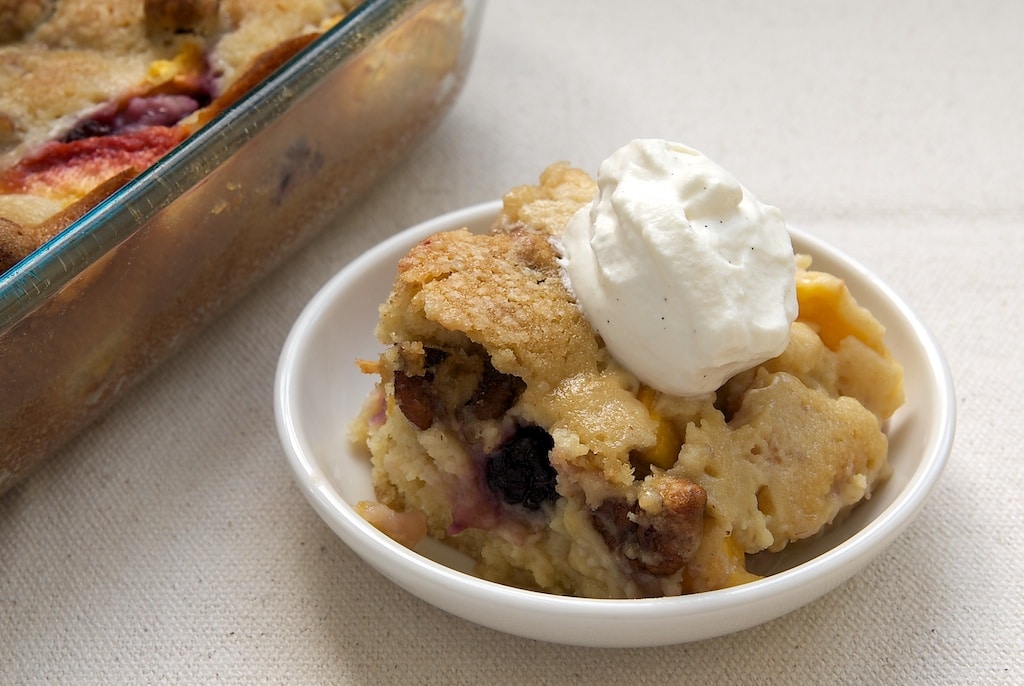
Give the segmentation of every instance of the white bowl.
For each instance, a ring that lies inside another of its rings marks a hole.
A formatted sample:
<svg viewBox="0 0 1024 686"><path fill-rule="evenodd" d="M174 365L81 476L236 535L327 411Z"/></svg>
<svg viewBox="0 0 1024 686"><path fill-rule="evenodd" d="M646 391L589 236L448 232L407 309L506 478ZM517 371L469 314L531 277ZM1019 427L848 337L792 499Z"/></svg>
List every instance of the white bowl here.
<svg viewBox="0 0 1024 686"><path fill-rule="evenodd" d="M424 223L386 240L348 265L322 288L300 315L283 348L276 379L275 410L281 440L300 487L320 516L350 548L387 578L426 601L453 614L491 628L539 640L598 647L631 647L684 643L738 631L778 617L824 595L865 566L899 535L916 515L938 479L951 449L956 416L952 379L936 341L905 303L872 274L833 248L800 231L791 231L795 249L813 256L815 266L844 278L855 297L886 326L889 347L905 369L906 403L888 424L893 477L826 535L783 551L770 577L734 588L679 597L632 600L598 600L558 596L510 587L473 577L471 563L441 543L429 539L410 551L368 524L353 508L358 501L373 498L368 458L347 441L347 427L372 389L375 379L358 372L356 358L375 359L382 347L373 335L378 306L390 291L399 258L415 243L435 232L463 227L483 232L501 208L497 201L451 213Z"/></svg>

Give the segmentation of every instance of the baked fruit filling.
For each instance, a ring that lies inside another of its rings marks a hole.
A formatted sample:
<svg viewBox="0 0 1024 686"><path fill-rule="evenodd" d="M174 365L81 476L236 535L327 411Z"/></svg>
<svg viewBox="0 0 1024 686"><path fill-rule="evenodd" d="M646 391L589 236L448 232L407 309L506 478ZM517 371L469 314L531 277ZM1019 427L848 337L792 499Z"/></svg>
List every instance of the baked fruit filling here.
<svg viewBox="0 0 1024 686"><path fill-rule="evenodd" d="M377 501L359 505L366 519L409 546L428 534L474 557L480 575L499 582L556 593L605 598L675 595L727 587L759 578L747 568L750 555L782 551L788 545L816 535L875 489L889 473L884 422L902 403L902 370L884 346L882 325L856 303L840 279L811 269L809 258L796 255L799 313L784 353L731 378L715 392L687 399L650 388L614 359L579 308L560 268L557 239L570 216L595 196L595 182L581 170L558 164L544 171L540 184L512 189L490 234L476 235L464 230L437 234L415 246L400 262L393 291L381 307L377 335L386 346L378 360L360 362L364 372L379 375L377 389L352 427L354 439L368 446Z"/></svg>
<svg viewBox="0 0 1024 686"><path fill-rule="evenodd" d="M156 84L150 89L109 101L80 118L58 137L39 146L0 174L0 193L32 195L65 204L82 198L100 182L131 169L135 173L149 167L189 135L189 128L178 124L213 100L212 83L208 78L207 67L198 54L176 67L167 81Z"/></svg>

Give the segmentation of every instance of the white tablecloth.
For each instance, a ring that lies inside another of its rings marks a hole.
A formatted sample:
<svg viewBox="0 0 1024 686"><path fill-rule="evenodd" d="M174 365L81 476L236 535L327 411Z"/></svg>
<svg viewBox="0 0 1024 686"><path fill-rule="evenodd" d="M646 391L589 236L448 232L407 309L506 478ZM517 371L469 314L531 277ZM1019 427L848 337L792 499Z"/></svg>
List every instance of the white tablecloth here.
<svg viewBox="0 0 1024 686"><path fill-rule="evenodd" d="M1024 269L1024 3L994 1L725 2L491 2L465 93L440 129L332 231L320 237L27 481L0 499L0 682L131 683L560 683L1024 683L1024 399L1020 278ZM944 346L957 386L959 425L953 456L933 496L911 528L864 571L827 596L781 619L734 635L683 646L628 650L594 650L533 642L477 627L407 595L366 566L323 525L294 484L274 429L271 388L278 354L294 318L322 283L355 256L384 237L436 214L497 197L510 186L533 180L547 163L565 159L592 171L611 150L635 137L667 137L695 146L732 171L763 200L781 207L789 221L837 245L881 276L917 310Z"/></svg>

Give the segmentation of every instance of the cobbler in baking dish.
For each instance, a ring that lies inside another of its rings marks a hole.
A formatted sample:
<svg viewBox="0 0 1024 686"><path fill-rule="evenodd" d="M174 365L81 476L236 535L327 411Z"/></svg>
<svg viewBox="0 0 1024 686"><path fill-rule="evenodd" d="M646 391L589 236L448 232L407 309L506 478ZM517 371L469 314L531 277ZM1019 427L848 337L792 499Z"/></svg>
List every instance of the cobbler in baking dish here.
<svg viewBox="0 0 1024 686"><path fill-rule="evenodd" d="M0 3L0 272L5 271L140 172L145 170L359 3L353 1L303 0L287 3L264 0L36 0Z"/></svg>

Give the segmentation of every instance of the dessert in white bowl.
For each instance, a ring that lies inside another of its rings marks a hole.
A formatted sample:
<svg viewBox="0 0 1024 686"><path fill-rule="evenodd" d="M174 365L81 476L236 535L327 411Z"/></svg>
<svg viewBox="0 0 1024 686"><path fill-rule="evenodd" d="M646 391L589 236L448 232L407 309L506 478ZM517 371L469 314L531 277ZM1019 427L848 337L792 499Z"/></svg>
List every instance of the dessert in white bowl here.
<svg viewBox="0 0 1024 686"><path fill-rule="evenodd" d="M478 560L478 574L502 583L556 593L604 598L660 596L720 589L754 579L745 558L817 535L850 507L867 498L889 472L884 423L903 401L902 369L884 345L884 329L835 276L812 270L808 258L795 255L780 211L761 203L720 167L690 148L658 140L639 140L624 146L603 163L596 183L583 171L558 164L543 172L540 183L511 190L490 233L456 231L433 234L401 257L393 290L380 309L377 336L386 347L377 358L360 364L381 381L352 429L372 455L376 499L361 506L365 517L397 540L412 546L429 533Z"/></svg>
<svg viewBox="0 0 1024 686"><path fill-rule="evenodd" d="M645 645L693 640L742 628L788 611L828 590L864 564L907 524L942 468L952 435L951 385L935 344L905 306L858 266L799 232L791 231L796 252L810 254L816 266L842 277L855 295L887 327L887 345L908 372L907 404L888 421L888 464L893 476L848 516L812 540L782 547L767 564L757 555L753 568L774 575L741 586L672 598L611 601L564 597L488 582L465 573L474 567L428 537L411 550L374 530L359 514L359 503L379 499L381 487L374 493L366 459L341 436L337 420L358 411L373 380L345 368L345 357L369 359L381 349L370 336L350 336L330 328L344 321L349 332L360 322L376 322L375 305L355 296L354 288L371 287L383 298L392 287L394 265L409 248L438 231L466 225L484 232L500 210L494 205L433 222L384 244L350 266L315 299L298 323L283 353L278 378L278 415L283 441L308 497L334 529L362 556L405 587L444 608L485 625L541 639L593 645ZM733 568L716 577L690 558L680 568L659 576L658 560L645 559L641 578L629 555L630 543L599 535L590 541L605 546L609 572L602 580L591 574L575 589L549 588L557 591L612 596L607 590L619 582L620 596L670 594L678 581L680 592L704 590L683 584L719 580L718 586L751 579L744 554L728 557ZM715 533L715 514L701 514L713 525L702 527L702 543L712 541L714 554L697 560L721 559L723 537ZM535 511L524 503L501 503L501 509L521 508L532 516L545 516L544 509L568 511L570 504L557 505L543 500ZM642 621L643 629L623 633L621 626ZM630 465L635 472L645 469L636 455ZM538 587L520 575L512 583ZM747 534L755 542L765 532L753 529ZM671 471L650 461L646 469ZM384 529L389 526L378 514L370 513ZM636 488L640 501L647 474ZM704 489L714 503L715 489ZM491 577L509 581L484 568Z"/></svg>

